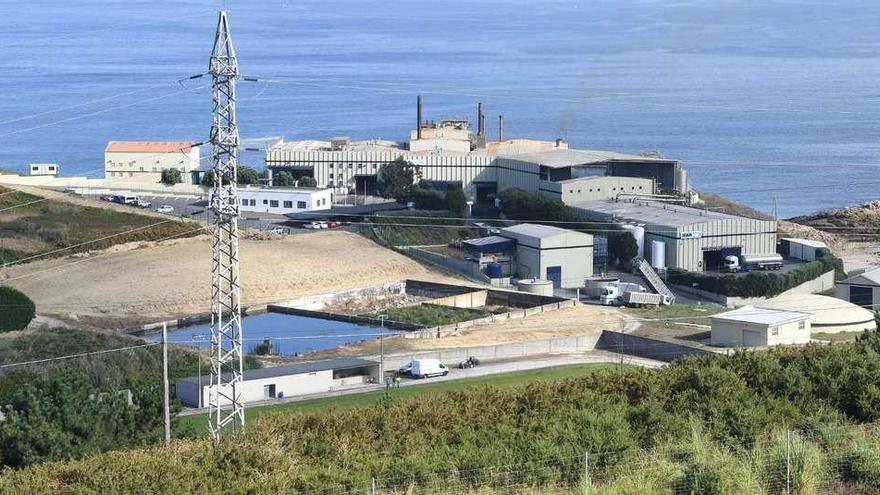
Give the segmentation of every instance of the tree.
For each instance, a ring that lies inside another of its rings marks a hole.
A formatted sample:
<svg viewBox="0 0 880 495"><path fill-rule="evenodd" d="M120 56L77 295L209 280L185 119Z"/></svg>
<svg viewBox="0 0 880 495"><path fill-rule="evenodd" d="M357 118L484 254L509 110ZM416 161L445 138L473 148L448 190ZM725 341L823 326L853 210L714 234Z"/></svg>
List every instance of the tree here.
<svg viewBox="0 0 880 495"><path fill-rule="evenodd" d="M161 173L161 177L160 182L168 186L172 186L182 182L182 179L180 170L175 168L171 168L169 169L163 169Z"/></svg>
<svg viewBox="0 0 880 495"><path fill-rule="evenodd" d="M281 171L273 175L273 179L272 182L274 186L283 187L291 187L295 185L295 180L290 172L285 171Z"/></svg>
<svg viewBox="0 0 880 495"><path fill-rule="evenodd" d="M201 181L201 185L205 187L214 187L215 183L213 170L208 170L203 176Z"/></svg>
<svg viewBox="0 0 880 495"><path fill-rule="evenodd" d="M448 186L446 194L446 201L447 209L455 216L463 217L465 215L467 206L465 194L460 183L455 183Z"/></svg>
<svg viewBox="0 0 880 495"><path fill-rule="evenodd" d="M237 172L237 183L240 185L253 185L259 183L259 174L254 168L246 166L239 166Z"/></svg>
<svg viewBox="0 0 880 495"><path fill-rule="evenodd" d="M421 179L421 175L418 167L408 162L402 158L398 158L394 162L382 166L379 175L379 192L382 197L389 198L393 198L401 202L409 201L416 181Z"/></svg>
<svg viewBox="0 0 880 495"><path fill-rule="evenodd" d="M317 182L314 177L308 176L302 176L298 181L298 187L307 187L312 188L317 187Z"/></svg>
<svg viewBox="0 0 880 495"><path fill-rule="evenodd" d="M28 326L35 316L35 305L31 299L21 292L11 287L4 286L0 288L0 332L4 332L23 329Z"/></svg>

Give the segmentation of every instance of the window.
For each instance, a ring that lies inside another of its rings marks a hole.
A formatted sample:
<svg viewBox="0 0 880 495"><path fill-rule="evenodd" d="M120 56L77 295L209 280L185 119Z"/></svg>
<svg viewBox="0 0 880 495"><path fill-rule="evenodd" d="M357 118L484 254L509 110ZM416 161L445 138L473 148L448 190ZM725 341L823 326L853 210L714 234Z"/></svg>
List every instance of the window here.
<svg viewBox="0 0 880 495"><path fill-rule="evenodd" d="M247 206L248 204L248 200L246 199L242 199L241 201L241 205L243 206Z"/></svg>
<svg viewBox="0 0 880 495"><path fill-rule="evenodd" d="M283 207L286 208L292 208L292 201L288 201L286 200L284 201L283 202Z"/></svg>
<svg viewBox="0 0 880 495"><path fill-rule="evenodd" d="M39 167L37 166L32 166L32 171L36 172L37 171L39 170Z"/></svg>
<svg viewBox="0 0 880 495"><path fill-rule="evenodd" d="M800 321L798 325L798 329L801 330L805 330L806 326L805 321Z"/></svg>
<svg viewBox="0 0 880 495"><path fill-rule="evenodd" d="M55 167L53 166L49 166L48 169L50 171L54 171L55 169Z"/></svg>
<svg viewBox="0 0 880 495"><path fill-rule="evenodd" d="M263 397L266 398L275 398L276 396L276 388L275 384L270 384L268 385L264 385L263 390Z"/></svg>
<svg viewBox="0 0 880 495"><path fill-rule="evenodd" d="M268 200L264 199L263 201L262 199L262 204L265 205L269 204L268 203Z"/></svg>
<svg viewBox="0 0 880 495"><path fill-rule="evenodd" d="M279 201L277 200L270 200L270 202L269 206L273 208L277 208L279 205Z"/></svg>
<svg viewBox="0 0 880 495"><path fill-rule="evenodd" d="M771 335L774 336L778 336L779 334L779 328L777 327L771 327Z"/></svg>
<svg viewBox="0 0 880 495"><path fill-rule="evenodd" d="M250 202L250 206L256 206L256 201L255 199L251 199Z"/></svg>
<svg viewBox="0 0 880 495"><path fill-rule="evenodd" d="M297 204L297 208L301 209L305 209L306 207L306 202L304 201L298 201Z"/></svg>

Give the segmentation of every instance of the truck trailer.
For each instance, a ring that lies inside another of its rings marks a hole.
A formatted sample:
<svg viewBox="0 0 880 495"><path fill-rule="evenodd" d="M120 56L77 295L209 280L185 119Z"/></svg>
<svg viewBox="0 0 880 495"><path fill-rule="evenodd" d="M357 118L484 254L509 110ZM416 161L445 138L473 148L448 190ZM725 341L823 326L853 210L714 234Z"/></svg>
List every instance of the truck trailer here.
<svg viewBox="0 0 880 495"><path fill-rule="evenodd" d="M732 272L730 273L759 270L780 270L783 266L783 259L781 255L777 254L764 254L762 255L744 255L736 256L734 255L725 257L724 262L725 271Z"/></svg>

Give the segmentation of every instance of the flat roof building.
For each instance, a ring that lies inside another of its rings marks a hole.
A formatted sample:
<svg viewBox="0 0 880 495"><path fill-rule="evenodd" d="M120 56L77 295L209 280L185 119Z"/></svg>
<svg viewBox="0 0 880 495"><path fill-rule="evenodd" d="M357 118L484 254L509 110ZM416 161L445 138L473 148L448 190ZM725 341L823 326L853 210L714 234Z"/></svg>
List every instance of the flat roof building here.
<svg viewBox="0 0 880 495"><path fill-rule="evenodd" d="M534 278L551 280L555 288L569 288L582 287L586 279L593 274L593 235L551 226L535 224L520 224L515 226L502 228L498 236L516 240L515 271L520 278Z"/></svg>
<svg viewBox="0 0 880 495"><path fill-rule="evenodd" d="M244 403L325 392L347 387L380 382L379 363L357 358L340 358L334 359L243 371L242 399ZM189 407L205 407L215 390L210 383L210 376L204 375L179 379L176 386L176 398Z"/></svg>
<svg viewBox="0 0 880 495"><path fill-rule="evenodd" d="M711 316L711 344L729 347L764 347L785 344L804 344L810 342L810 321L811 315L808 313L750 306L745 306L734 310Z"/></svg>
<svg viewBox="0 0 880 495"><path fill-rule="evenodd" d="M717 270L722 267L724 258L731 255L747 255L770 254L776 252L776 221L754 219L655 201L629 199L616 201L610 200L573 202L569 205L593 220L614 223L634 223L645 226L645 257L652 265L694 271ZM663 243L664 250L647 249L655 243ZM658 251L663 253L663 260L652 259Z"/></svg>
<svg viewBox="0 0 880 495"><path fill-rule="evenodd" d="M112 181L126 182L159 183L162 171L168 169L176 169L180 171L182 183L187 184L198 184L200 159L199 148L195 142L187 141L109 141L105 149L105 179Z"/></svg>
<svg viewBox="0 0 880 495"><path fill-rule="evenodd" d="M259 187L243 186L238 189L239 203L239 209L243 212L253 212L277 214L287 214L331 209L332 203L332 191L328 189L275 187Z"/></svg>

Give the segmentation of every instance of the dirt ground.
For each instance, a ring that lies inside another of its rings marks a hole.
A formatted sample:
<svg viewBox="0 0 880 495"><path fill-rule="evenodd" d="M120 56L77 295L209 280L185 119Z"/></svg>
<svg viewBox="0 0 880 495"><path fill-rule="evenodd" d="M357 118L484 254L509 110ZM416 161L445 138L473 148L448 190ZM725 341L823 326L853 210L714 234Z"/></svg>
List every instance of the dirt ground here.
<svg viewBox="0 0 880 495"><path fill-rule="evenodd" d="M848 272L857 269L880 265L880 243L874 242L849 242L844 249L835 253L844 261L844 269Z"/></svg>
<svg viewBox="0 0 880 495"><path fill-rule="evenodd" d="M36 303L38 313L71 321L80 321L102 328L123 328L127 326L210 311L210 281L211 247L207 236L159 243L137 243L115 246L105 251L13 266L0 272L0 278L29 295ZM275 241L242 240L240 245L243 306L268 303L305 295L386 283L409 277L437 281L449 281L453 279L355 234L339 231L291 235Z"/></svg>

